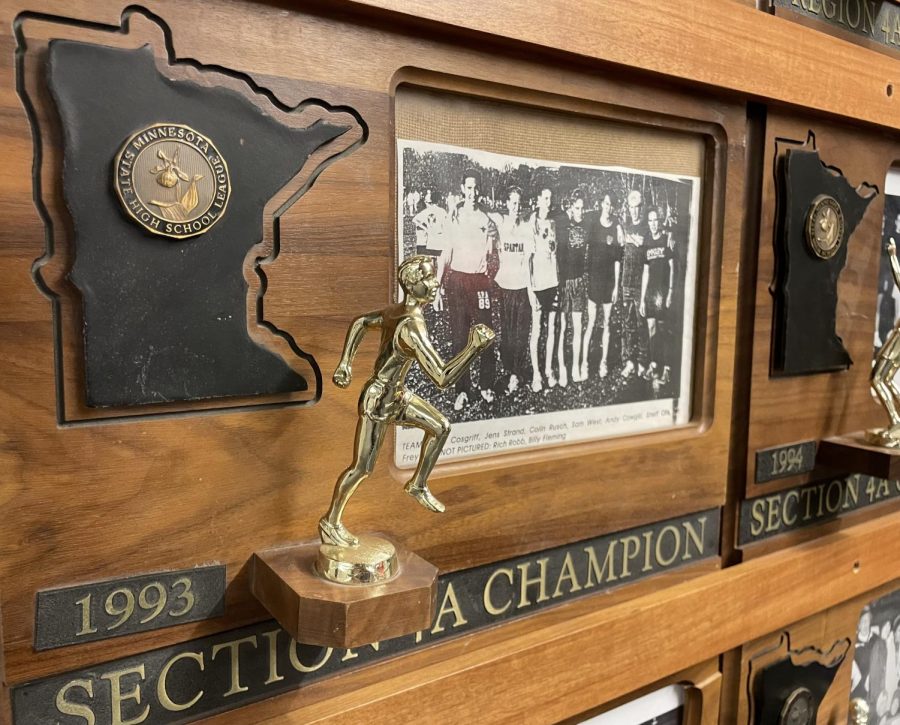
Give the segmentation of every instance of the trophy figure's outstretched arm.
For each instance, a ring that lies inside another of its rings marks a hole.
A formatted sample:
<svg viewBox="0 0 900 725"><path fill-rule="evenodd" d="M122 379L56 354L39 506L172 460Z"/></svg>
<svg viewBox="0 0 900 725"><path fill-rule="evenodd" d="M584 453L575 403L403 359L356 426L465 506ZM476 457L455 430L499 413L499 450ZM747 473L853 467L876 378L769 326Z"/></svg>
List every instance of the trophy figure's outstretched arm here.
<svg viewBox="0 0 900 725"><path fill-rule="evenodd" d="M420 319L410 319L400 330L400 338L413 352L416 359L428 376L439 388L444 389L455 383L466 370L474 357L491 344L495 334L483 324L473 326L470 331L468 344L459 353L446 363L442 359L431 343L424 321Z"/></svg>
<svg viewBox="0 0 900 725"><path fill-rule="evenodd" d="M354 320L348 329L341 359L335 371L333 378L334 383L340 387L345 388L350 384L352 375L352 364L358 349L367 330L382 327L382 311L377 311L362 315Z"/></svg>

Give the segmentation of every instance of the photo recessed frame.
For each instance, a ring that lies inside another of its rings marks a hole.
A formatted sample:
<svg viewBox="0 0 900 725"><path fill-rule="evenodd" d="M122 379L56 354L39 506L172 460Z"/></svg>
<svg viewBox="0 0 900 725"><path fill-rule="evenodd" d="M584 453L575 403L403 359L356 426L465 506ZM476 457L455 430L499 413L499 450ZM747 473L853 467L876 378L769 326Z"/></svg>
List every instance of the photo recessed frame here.
<svg viewBox="0 0 900 725"><path fill-rule="evenodd" d="M441 458L449 461L689 426L693 416L695 334L706 146L702 136L549 112L414 88L400 88L397 93L396 188L398 261L420 254L432 259L442 283L436 301L425 308L425 319L437 351L446 361L465 346L471 325L484 322L496 333L495 342L454 385L442 391L417 368L410 373L409 388L445 413L454 426ZM395 438L395 464L402 469L416 465L422 433L402 428Z"/></svg>

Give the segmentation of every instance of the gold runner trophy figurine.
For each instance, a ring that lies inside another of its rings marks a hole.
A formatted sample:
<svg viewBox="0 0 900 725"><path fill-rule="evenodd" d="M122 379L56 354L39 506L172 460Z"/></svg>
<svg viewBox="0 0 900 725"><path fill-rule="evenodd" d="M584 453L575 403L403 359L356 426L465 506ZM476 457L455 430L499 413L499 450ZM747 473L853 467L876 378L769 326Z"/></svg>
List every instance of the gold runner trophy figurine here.
<svg viewBox="0 0 900 725"><path fill-rule="evenodd" d="M900 319L898 319L878 353L871 377L871 387L888 414L890 419L890 427L870 430L865 434L867 442L884 447L896 448L900 446L900 393L895 378L900 368ZM894 284L900 289L900 265L898 261L895 240L891 238L887 247Z"/></svg>
<svg viewBox="0 0 900 725"><path fill-rule="evenodd" d="M415 361L441 390L453 384L466 372L472 360L492 343L495 334L481 323L471 327L467 346L448 362L443 361L430 340L422 310L423 305L434 301L440 285L433 261L426 256L412 256L400 265L398 275L404 294L403 300L382 310L363 315L354 320L348 331L341 360L333 376L334 383L342 388L348 388L352 377L352 362L366 331L377 328L381 330L380 346L373 373L364 386L360 395L353 464L337 480L329 510L319 523L321 544L316 564L317 573L329 580L340 583L372 583L386 581L397 573L396 548L386 540L371 536L354 536L344 525L342 519L346 505L361 482L372 472L378 454L390 425L421 428L424 434L418 465L404 490L429 510L440 514L445 508L429 490L427 480L449 436L450 426L447 418L429 403L406 388L403 381Z"/></svg>

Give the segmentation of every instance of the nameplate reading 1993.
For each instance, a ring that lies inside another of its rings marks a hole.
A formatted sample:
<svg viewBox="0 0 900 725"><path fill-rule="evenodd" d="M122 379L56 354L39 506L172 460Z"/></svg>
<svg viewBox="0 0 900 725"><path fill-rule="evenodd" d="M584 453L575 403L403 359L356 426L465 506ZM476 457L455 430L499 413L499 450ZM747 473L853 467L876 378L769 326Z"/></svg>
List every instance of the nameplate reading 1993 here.
<svg viewBox="0 0 900 725"><path fill-rule="evenodd" d="M116 725L127 723L162 725L191 722L309 684L316 680L453 636L464 634L582 596L603 591L718 556L720 509L711 509L503 561L443 575L439 578L436 615L429 630L353 649L341 650L297 643L272 620L31 682L12 688L14 725Z"/></svg>
<svg viewBox="0 0 900 725"><path fill-rule="evenodd" d="M789 445L778 446L757 451L756 455L755 478L756 483L762 483L808 472L815 468L816 447L816 441L806 441Z"/></svg>
<svg viewBox="0 0 900 725"><path fill-rule="evenodd" d="M137 633L224 615L225 567L220 564L175 571L162 572L37 592L34 648L39 651Z"/></svg>

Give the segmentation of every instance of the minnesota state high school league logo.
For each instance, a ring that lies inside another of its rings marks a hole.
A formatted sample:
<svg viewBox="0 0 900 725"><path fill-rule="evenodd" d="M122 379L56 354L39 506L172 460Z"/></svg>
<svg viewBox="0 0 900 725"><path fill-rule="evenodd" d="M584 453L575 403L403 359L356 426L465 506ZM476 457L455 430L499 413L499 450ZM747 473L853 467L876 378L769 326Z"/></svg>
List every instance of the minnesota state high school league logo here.
<svg viewBox="0 0 900 725"><path fill-rule="evenodd" d="M156 234L179 239L201 234L214 225L225 212L231 189L227 164L213 142L205 135L186 125L171 123L160 123L145 128L132 135L122 147L115 160L115 188L121 202L128 215L145 229Z"/></svg>

